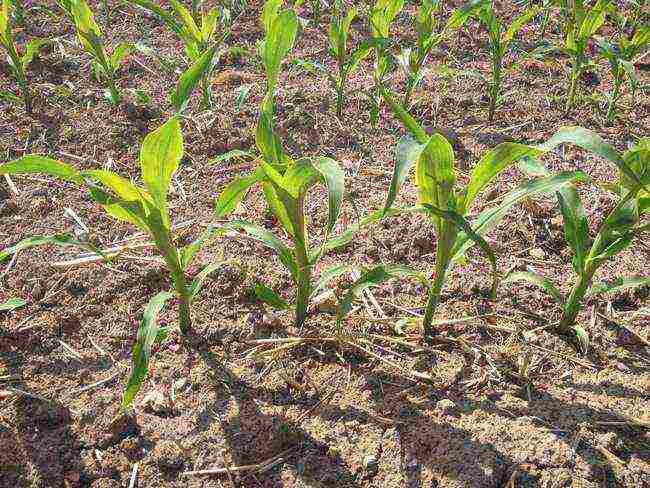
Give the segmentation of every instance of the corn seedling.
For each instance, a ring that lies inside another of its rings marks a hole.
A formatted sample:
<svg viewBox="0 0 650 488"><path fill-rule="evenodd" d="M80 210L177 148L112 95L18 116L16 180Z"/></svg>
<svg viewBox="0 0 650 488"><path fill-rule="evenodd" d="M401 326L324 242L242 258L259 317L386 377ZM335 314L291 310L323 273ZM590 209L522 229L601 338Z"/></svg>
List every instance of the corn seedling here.
<svg viewBox="0 0 650 488"><path fill-rule="evenodd" d="M569 182L583 179L587 176L580 171L564 172L532 180L505 195L498 206L489 208L480 214L472 226L467 219L476 198L505 169L524 158L537 156L568 140L580 139L580 133L569 129L559 132L545 144L534 146L508 142L500 144L483 156L473 171L465 188L457 187L453 148L441 134L428 135L416 120L382 87L382 95L396 116L411 134L402 139L398 147L395 167L384 211L389 216L393 204L411 169L415 165L415 176L420 205L410 210L425 214L434 224L437 240L435 274L431 284L423 322L425 334L429 336L435 334L432 324L433 315L438 305L445 280L452 265L463 259L467 251L473 244L477 244L489 259L493 274L492 294L496 292L497 280L496 257L482 236L496 225L514 204L534 195L555 192Z"/></svg>
<svg viewBox="0 0 650 488"><path fill-rule="evenodd" d="M133 45L129 43L120 43L113 50L110 55L106 49L105 42L101 30L94 18L94 14L85 0L59 0L59 4L73 21L76 29L78 40L86 51L93 56L92 66L94 75L97 80L103 83L107 91L107 97L110 102L116 105L120 103L121 96L116 83L116 75L124 60L134 49Z"/></svg>
<svg viewBox="0 0 650 488"><path fill-rule="evenodd" d="M32 114L32 101L27 79L26 72L29 65L38 54L43 47L50 43L50 40L37 38L30 40L26 45L22 55L18 52L13 34L12 23L11 18L13 5L11 0L2 0L0 12L0 43L8 55L8 63L10 68L17 80L25 107L26 112Z"/></svg>
<svg viewBox="0 0 650 488"><path fill-rule="evenodd" d="M18 298L11 298L0 304L0 312L5 311L10 311L24 306L28 303L24 299Z"/></svg>
<svg viewBox="0 0 650 488"><path fill-rule="evenodd" d="M497 18L494 8L493 2L484 3L475 16L485 25L488 33L489 45L491 56L491 79L489 83L489 121L493 120L498 100L502 92L503 72L503 60L512 42L519 31L538 14L538 9L531 8L517 18L506 29L501 21Z"/></svg>
<svg viewBox="0 0 650 488"><path fill-rule="evenodd" d="M504 282L527 281L540 287L552 296L563 310L562 317L557 327L557 332L564 335L573 335L584 350L589 342L587 331L574 323L586 297L591 294L613 292L650 284L650 277L619 278L609 283L592 284L594 276L601 266L629 247L635 238L650 232L650 222L643 218L650 213L650 193L646 190L650 182L650 139L643 139L634 147L621 155L612 147L595 134L580 128L581 136L579 140L565 141L576 143L614 163L619 169L619 181L608 188L619 198L613 210L608 214L598 229L594 238L590 237L589 223L578 192L574 184L566 185L558 190L556 194L563 218L565 239L573 254L573 268L578 277L568 296L564 297L557 287L550 279L532 271L515 271L505 278ZM538 174L545 174L545 169L541 165Z"/></svg>
<svg viewBox="0 0 650 488"><path fill-rule="evenodd" d="M373 40L368 40L361 43L357 48L350 51L348 47L349 34L351 25L358 16L358 11L357 7L351 7L346 14L343 10L344 6L342 0L335 0L333 10L332 18L329 28L329 53L335 59L337 67L334 73L327 65L316 62L297 60L296 64L311 71L318 71L326 76L336 94L336 114L340 117L342 113L348 77L358 68L360 63L371 53L374 44Z"/></svg>
<svg viewBox="0 0 650 488"><path fill-rule="evenodd" d="M201 2L193 1L191 11L178 0L169 0L171 11L166 10L156 3L150 0L128 0L133 4L141 7L151 12L160 18L168 28L178 35L184 44L185 53L190 60L190 66L188 70L202 71L201 81L202 101L203 108L209 108L212 102L211 77L214 70L214 56L217 50L229 35L230 13L228 9L220 7L216 7L206 12L201 8ZM172 96L172 101L178 110L179 107Z"/></svg>
<svg viewBox="0 0 650 488"><path fill-rule="evenodd" d="M288 9L280 10L281 2L271 0L266 3L262 17L267 35L260 45L260 52L267 74L267 93L261 109L256 135L256 144L260 153L257 169L249 175L235 179L223 191L216 202L216 214L218 218L223 218L236 208L250 188L256 185L261 185L268 206L294 245L290 248L270 231L252 223L238 220L225 224L223 228L245 232L277 253L283 265L287 267L296 286L294 323L300 327L306 319L310 299L321 290L333 279L349 270L349 266L339 266L324 272L317 283L313 283L312 270L325 252L350 241L354 232L334 238L329 238L338 221L344 195L344 174L337 161L324 157L302 158L295 160L283 151L281 142L273 130L274 98L280 67L283 59L291 49L295 40L298 22L294 12ZM316 184L324 184L328 191L328 219L323 246L313 248L310 242L304 208L308 191ZM289 304L267 287L260 284L255 289L259 298L277 308L289 308Z"/></svg>
<svg viewBox="0 0 650 488"><path fill-rule="evenodd" d="M616 109L616 104L620 96L621 89L627 77L629 80L633 100L639 84L636 74L636 70L633 62L635 57L647 50L650 45L650 26L640 26L631 37L626 37L623 33L618 42L614 42L604 39L599 39L599 44L601 55L609 62L614 82L613 87L608 100L606 116L606 124L611 124L614 118Z"/></svg>
<svg viewBox="0 0 650 488"><path fill-rule="evenodd" d="M440 14L441 0L423 0L415 17L415 27L417 34L417 43L415 49L409 48L404 49L396 58L398 64L407 76L404 100L404 107L409 106L413 90L422 82L422 69L432 50L442 42L452 31L461 27L478 7L483 4L485 0L473 0L466 5L454 11L439 33L438 28L438 15Z"/></svg>
<svg viewBox="0 0 650 488"><path fill-rule="evenodd" d="M178 118L174 117L144 138L140 153L140 167L144 187L138 186L131 181L113 172L101 169L79 171L71 165L44 156L28 155L0 166L0 174L26 174L39 173L51 176L88 189L90 198L101 205L109 216L130 223L150 235L170 272L173 286L179 300L179 324L182 333L187 334L191 327L191 302L198 293L207 274L217 269L218 263L208 265L190 283L186 275L186 270L201 247L216 231L210 227L196 241L179 250L173 243L168 205L169 185L183 155L183 139ZM40 245L51 244L66 246L92 247L87 243L79 241L65 235L28 237L15 245L0 252L0 261L23 249Z"/></svg>
<svg viewBox="0 0 650 488"><path fill-rule="evenodd" d="M383 81L385 76L390 72L392 67L391 58L386 51L386 47L390 41L390 28L392 23L404 6L404 0L377 0L369 12L369 19L371 30L371 38L375 47L375 55L374 74L375 90L368 97L371 104L371 119L375 127L378 121L381 99L379 92L379 86Z"/></svg>
<svg viewBox="0 0 650 488"><path fill-rule="evenodd" d="M569 77L569 85L565 110L568 114L573 105L579 80L587 64L589 55L588 49L590 41L603 24L608 13L613 8L610 0L598 0L592 8L585 7L584 0L575 0L567 3L569 18L567 25L567 32L564 43L559 50L571 56L572 65Z"/></svg>

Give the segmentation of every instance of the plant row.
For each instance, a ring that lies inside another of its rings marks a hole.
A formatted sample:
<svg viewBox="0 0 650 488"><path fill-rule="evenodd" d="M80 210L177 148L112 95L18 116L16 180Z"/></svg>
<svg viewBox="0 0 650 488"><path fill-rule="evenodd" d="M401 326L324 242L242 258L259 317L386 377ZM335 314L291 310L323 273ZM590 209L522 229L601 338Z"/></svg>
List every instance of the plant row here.
<svg viewBox="0 0 650 488"><path fill-rule="evenodd" d="M206 277L222 267L224 262L213 262L191 277L187 271L201 249L234 231L245 233L274 251L293 279L296 294L291 304L260 282L254 291L261 300L276 308L293 309L295 326L303 326L308 319L310 301L336 278L359 268L340 264L314 276L313 270L325 254L352 241L360 230L404 214L421 214L435 231L436 250L434 270L423 274L404 266L382 264L360 270L360 276L341 297L336 318L339 334L344 335L344 320L360 292L394 277L420 280L429 291L422 325L425 341L437 336L433 321L446 279L455 264L460 263L475 244L490 263L493 281L492 295L496 297L499 282L527 281L540 287L554 297L562 311L561 320L550 329L577 342L584 349L588 344L587 332L576 321L587 295L650 284L648 277L622 277L611 283L594 283L599 268L630 246L636 238L650 231L650 138L642 139L622 154L595 133L579 127L564 127L542 144L533 145L511 142L501 143L481 156L465 186L457 182L455 153L449 141L439 133L428 134L400 100L384 84L381 76L376 77L376 91L407 131L395 149L396 161L384 206L342 230L338 224L345 196L345 174L337 161L326 157L295 157L288 154L276 132L276 95L282 63L295 43L300 21L293 9L283 8L279 0L268 0L261 15L265 36L258 49L266 74L266 93L259 110L253 157L255 169L249 174L236 178L223 188L215 204L215 221L192 243L180 247L173 235L169 207L169 186L183 156L182 116L177 114L143 139L139 158L141 173L139 184L106 169L77 170L74 166L42 155L28 155L0 165L2 175L45 174L85 189L110 217L129 223L149 235L166 264L171 277L170 290L153 297L144 314L133 355L133 371L122 405L128 410L147 372L152 345L170 331L160 328L155 317L170 298L177 297L179 330L189 343L196 338L192 327L192 305ZM577 279L566 297L550 279L527 270L500 276L495 253L484 237L522 200L555 194L563 218L565 239L573 254L573 267ZM613 164L618 170L618 181L604 186L582 171L550 172L543 163L544 156L562 144L573 144ZM226 220L253 187L261 187L268 208L278 220L281 236L248 220ZM499 202L470 219L477 198L491 187L500 173L516 164L530 178L500 198ZM616 204L596 230L591 231L579 194L578 187L602 186L616 198ZM328 217L322 242L318 245L310 237L305 203L314 185L325 185L328 197ZM69 235L31 236L0 252L1 261L24 249L47 244L79 247L102 253L91 243ZM414 206L395 205L406 181L413 176L417 188L418 204ZM194 85L201 76L191 76ZM184 104L190 91L178 103Z"/></svg>
<svg viewBox="0 0 650 488"><path fill-rule="evenodd" d="M503 84L525 59L564 56L569 59L570 69L567 76L566 113L572 109L581 79L603 58L609 63L613 81L606 108L605 122L610 125L615 117L617 103L627 80L633 101L638 91L647 89L638 80L634 63L650 47L650 25L642 19L642 1L628 18L621 14L615 2L608 0L597 0L590 5L586 0L545 0L539 5L529 5L524 12L509 23L498 15L492 0L473 0L452 12L443 23L442 0L422 0L412 23L417 37L413 46L401 47L391 34L391 28L404 6L404 0L378 0L364 15L371 35L354 46L350 45L351 29L362 13L355 7L346 9L342 0L334 0L328 32L328 49L336 69L316 61L298 59L293 62L300 67L323 75L328 79L336 95L335 111L342 116L349 78L365 59L373 55L375 86L383 83L399 69L406 77L402 102L409 109L415 89L422 84L425 66L432 52L473 18L486 30L491 62L490 76L474 70L459 72L482 78L489 100L488 118L493 120L497 107L503 100ZM158 17L183 43L188 65L171 97L172 106L179 112L186 108L191 90L200 83L203 109L212 105L211 81L219 56L219 51L231 32L233 20L229 9L222 7L204 10L196 0L189 9L178 0L168 0L169 10L152 0L123 0ZM136 47L131 43L121 43L109 49L104 35L85 0L58 0L58 4L75 27L79 43L92 57L92 74L105 86L107 99L117 105L122 99L117 81L117 74L125 59ZM51 39L31 39L22 50L17 47L12 25L14 21L24 21L22 2L18 0L3 0L0 15L0 43L8 53L9 65L18 83L27 113L32 113L32 103L27 77L27 68L42 48L51 43ZM513 50L517 35L530 23L540 17L542 24L538 46L530 52ZM563 31L560 43L551 43L545 39L549 18L558 12ZM381 98L375 89L367 94L371 104L372 121L376 125ZM597 36L609 16L616 32L608 37ZM299 28L308 21L299 17ZM105 4L106 15L111 14Z"/></svg>

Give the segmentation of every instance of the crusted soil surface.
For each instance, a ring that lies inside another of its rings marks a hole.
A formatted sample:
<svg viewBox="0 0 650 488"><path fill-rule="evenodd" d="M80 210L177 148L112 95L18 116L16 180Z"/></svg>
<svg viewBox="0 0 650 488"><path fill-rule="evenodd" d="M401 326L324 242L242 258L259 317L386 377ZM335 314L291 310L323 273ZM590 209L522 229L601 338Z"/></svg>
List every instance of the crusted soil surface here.
<svg viewBox="0 0 650 488"><path fill-rule="evenodd" d="M130 417L118 415L139 320L149 298L168 287L169 275L150 247L135 248L111 263L56 267L78 256L74 248L41 248L21 252L15 261L3 263L0 301L21 296L29 305L0 315L0 487L126 487L134 476L138 487L650 487L650 349L647 345L650 301L648 288L589 298L579 320L592 338L586 355L541 328L559 320L559 308L539 290L529 285L502 285L496 301L490 300L490 266L478 249L451 273L436 319L445 342L423 345L419 328L399 319L422 314L426 291L413 281L394 281L373 289L373 300L358 301L343 330L358 339L342 346L327 340L337 332L334 316L316 309L302 330L293 329L289 313L273 318L251 291L259 280L291 300L291 278L271 251L252 241L234 237L219 239L203 249L192 274L215 259L229 263L208 280L193 310L200 345L186 346L176 331L153 351L150 372ZM111 45L125 40L147 44L158 56L134 53L119 74L126 101L111 107L90 75L89 58L79 48L71 25L53 5L28 6L28 25L17 29L19 39L45 35L58 39L28 70L36 98L34 116L27 116L19 105L0 102L0 163L32 152L48 154L81 168L108 167L136 180L140 176L137 159L141 138L173 114L168 96L183 66L182 45L156 18L111 0L110 20L97 15ZM626 91L614 126L604 127L602 109L612 81L605 63L582 88L575 111L563 115L568 59L525 62L506 77L505 96L493 123L488 123L484 83L477 78L440 69L490 71L485 32L472 22L434 53L412 111L426 126L443 129L453 142L463 183L481 155L501 141L543 142L562 125L578 125L595 130L621 151L650 129L650 99L641 91L634 102ZM195 100L183 122L186 155L173 183L172 212L179 240L188 242L212 221L214 200L227 182L250 169L246 160L210 161L226 151L253 147L257 108L264 93L264 75L254 45L262 36L259 0L253 1L237 16L214 80L214 108L200 112ZM404 131L384 106L376 129L371 124L365 91L372 87L370 59L352 78L343 118L333 116L333 95L325 79L286 63L278 92L278 132L292 155L326 155L339 160L346 173L347 196L339 231L383 204L392 172L395 147ZM74 233L77 226L64 209L72 209L90 230L90 238L103 248L147 240L130 226L111 220L79 189L38 175L0 181L0 249L31 235ZM517 206L487 238L498 254L500 272L531 266L555 280L565 294L575 279L555 200L541 198ZM361 232L346 248L326 255L314 273L336 264L402 263L431 274L436 246L432 226L419 215L392 218ZM326 49L328 15L315 19L309 5L298 10L307 22L289 59L313 59L332 64ZM582 169L599 181L614 181L617 170L610 164L571 146L543 158L550 169ZM648 273L649 243L640 241L601 270L598 281ZM580 189L593 230L613 206L612 197L592 184ZM280 233L259 191L254 189L236 213ZM320 242L327 215L325 191L315 189L306 204L314 241ZM491 191L480 195L475 215L526 178L514 168L504 173ZM410 3L396 21L394 35L405 47L414 40L410 23L415 7ZM537 21L522 31L516 49L531 49L539 39ZM176 324L174 302L161 314L161 324ZM399 203L416 202L412 181L399 196ZM363 21L353 24L353 44L367 35ZM500 2L504 18L518 15L511 2ZM341 297L351 277L335 282L334 293ZM0 77L0 90L16 89L8 75ZM292 336L322 338L293 344L281 341ZM552 18L548 38L556 40L561 27ZM188 471L222 468L219 474L183 474ZM430 384L415 381L414 371L432 376ZM399 92L404 81L396 74L390 85ZM650 82L647 71L639 70L642 83Z"/></svg>

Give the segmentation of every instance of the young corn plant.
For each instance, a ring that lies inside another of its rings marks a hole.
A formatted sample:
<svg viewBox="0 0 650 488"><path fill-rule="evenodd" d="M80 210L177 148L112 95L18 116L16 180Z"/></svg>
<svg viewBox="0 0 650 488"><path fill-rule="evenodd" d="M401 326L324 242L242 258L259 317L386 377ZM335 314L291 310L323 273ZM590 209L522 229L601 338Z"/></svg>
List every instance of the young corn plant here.
<svg viewBox="0 0 650 488"><path fill-rule="evenodd" d="M433 49L437 46L453 31L463 26L472 13L486 0L473 0L462 7L455 10L439 32L438 29L438 19L442 2L441 0L422 0L415 19L415 27L417 34L417 41L415 49L405 48L396 58L398 64L407 76L403 105L409 107L413 91L422 82L422 69Z"/></svg>
<svg viewBox="0 0 650 488"><path fill-rule="evenodd" d="M360 63L371 53L373 46L372 40L363 42L353 50L349 50L348 43L351 25L358 16L358 10L355 6L344 12L343 0L334 0L332 18L329 28L329 53L335 60L337 65L335 74L328 67L319 63L307 63L307 67L318 70L326 75L336 94L336 113L338 117L342 116L347 84L347 81L352 73L358 69Z"/></svg>
<svg viewBox="0 0 650 488"><path fill-rule="evenodd" d="M397 149L396 162L384 211L386 215L395 212L392 206L411 169L415 164L415 177L420 205L409 210L425 214L434 225L437 241L434 277L430 285L423 323L425 336L429 337L437 333L432 326L432 320L440 299L445 280L453 264L463 259L467 250L476 243L489 258L493 273L493 296L496 290L497 282L496 258L483 236L503 218L511 207L524 199L540 194L553 193L572 181L586 180L586 175L579 171L562 172L532 180L513 190L503 197L500 204L483 211L472 224L468 219L477 197L503 170L527 157L537 157L564 142L571 141L582 144L583 133L577 129L563 129L543 145L535 146L507 142L498 145L482 157L471 174L468 184L463 188L458 186L455 171L455 158L451 144L441 134L428 135L416 120L382 87L381 91L385 100L411 135L401 139Z"/></svg>
<svg viewBox="0 0 650 488"><path fill-rule="evenodd" d="M516 19L506 28L496 15L493 2L490 1L483 4L476 14L476 16L485 26L488 32L489 46L491 57L491 79L489 83L489 120L493 121L497 104L502 92L503 76L504 75L503 60L512 42L519 31L536 16L539 11L537 8L530 8Z"/></svg>
<svg viewBox="0 0 650 488"><path fill-rule="evenodd" d="M609 0L599 0L590 8L586 7L584 0L573 0L573 2L567 2L570 17L567 26L567 32L565 40L560 50L570 56L572 60L572 65L569 77L569 84L565 112L569 112L573 106L579 80L589 60L589 45L596 33L604 23L607 15L614 7Z"/></svg>
<svg viewBox="0 0 650 488"><path fill-rule="evenodd" d="M619 169L619 181L609 188L619 197L617 204L600 225L593 240L590 235L589 223L577 189L574 185L566 185L558 190L556 194L563 218L565 239L573 254L572 263L577 279L568 296L564 296L550 279L532 271L515 271L505 278L503 282L527 281L540 287L552 296L562 309L562 317L556 329L559 334L575 336L582 349L586 349L590 341L585 330L575 323L585 299L591 294L617 291L650 284L650 277L619 278L612 282L592 284L595 275L601 266L629 247L635 239L650 232L650 209L650 193L646 190L650 182L650 138L643 139L634 147L621 155L596 135L583 129L585 136L582 140L590 140L584 147L595 152L617 165ZM546 172L542 166L541 173Z"/></svg>
<svg viewBox="0 0 650 488"><path fill-rule="evenodd" d="M194 281L189 281L186 272L193 259L202 246L216 231L210 227L196 241L182 248L175 246L172 236L168 200L169 185L183 155L183 138L178 118L174 117L144 138L140 153L141 177L145 187L140 186L114 172L101 169L79 171L71 165L41 155L28 155L0 166L0 174L16 175L37 173L51 176L87 189L92 200L100 204L109 216L132 224L150 236L170 271L173 288L179 301L179 325L182 333L187 335L191 328L191 303L199 291L206 276L217 268L218 263L209 265L196 275ZM0 261L23 249L48 244L94 248L90 243L77 240L67 235L29 237L0 252Z"/></svg>
<svg viewBox="0 0 650 488"><path fill-rule="evenodd" d="M104 84L107 91L107 99L116 106L121 102L121 95L117 85L117 74L124 60L135 49L131 43L120 43L110 53L106 50L105 43L101 30L94 18L93 12L85 0L59 0L59 4L74 22L78 39L85 50L93 56L92 66L94 75L97 80Z"/></svg>
<svg viewBox="0 0 650 488"><path fill-rule="evenodd" d="M604 39L599 39L599 47L602 56L609 62L613 78L613 88L609 96L606 115L605 117L607 126L612 123L616 113L616 105L621 93L621 89L627 78L629 81L633 99L634 99L639 83L636 73L636 69L634 65L634 59L645 51L650 47L650 26L642 26L637 28L631 37L626 37L623 33L618 42L614 42Z"/></svg>
<svg viewBox="0 0 650 488"><path fill-rule="evenodd" d="M168 28L178 35L184 44L184 49L187 56L191 60L189 71L194 66L203 66L203 73L201 80L202 106L206 109L212 105L211 77L214 70L214 56L217 50L223 43L230 33L230 13L228 9L221 7L215 7L206 12L201 7L201 2L193 1L191 11L178 0L168 0L171 11L165 9L153 1L149 0L128 0L133 4L151 12L160 18Z"/></svg>
<svg viewBox="0 0 650 488"><path fill-rule="evenodd" d="M50 43L50 40L38 38L30 40L26 45L23 53L19 54L13 34L12 23L11 18L13 10L13 5L11 0L2 0L2 4L0 10L0 44L7 53L9 66L17 81L25 107L26 113L31 114L33 110L31 95L29 89L26 72L29 65L38 54L43 47Z"/></svg>

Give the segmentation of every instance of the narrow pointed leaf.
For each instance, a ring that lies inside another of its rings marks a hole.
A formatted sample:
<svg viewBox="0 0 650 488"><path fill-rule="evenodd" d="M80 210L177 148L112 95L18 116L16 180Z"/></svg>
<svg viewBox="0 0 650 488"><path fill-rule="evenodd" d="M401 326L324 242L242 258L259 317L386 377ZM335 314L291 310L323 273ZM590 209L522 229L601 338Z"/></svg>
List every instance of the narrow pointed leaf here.
<svg viewBox="0 0 650 488"><path fill-rule="evenodd" d="M224 267L227 264L223 262L213 262L206 266L198 273L195 276L191 282L188 287L189 296L190 296L192 300L196 298L200 291L206 278L211 274L217 270Z"/></svg>
<svg viewBox="0 0 650 488"><path fill-rule="evenodd" d="M384 212L388 211L392 206L398 194L409 175L411 169L418 160L423 149L423 145L418 143L409 135L400 139L396 151L395 164L387 198L384 208Z"/></svg>
<svg viewBox="0 0 650 488"><path fill-rule="evenodd" d="M24 306L28 303L24 299L20 298L11 298L0 304L0 311L10 311Z"/></svg>
<svg viewBox="0 0 650 488"><path fill-rule="evenodd" d="M83 179L78 171L70 165L44 156L34 155L27 155L10 162L0 165L0 174L26 174L41 173L75 183L79 184L83 184Z"/></svg>
<svg viewBox="0 0 650 488"><path fill-rule="evenodd" d="M261 282L256 284L254 291L257 298L271 306L276 309L281 310L286 310L291 306L284 300L275 292Z"/></svg>
<svg viewBox="0 0 650 488"><path fill-rule="evenodd" d="M215 208L216 218L223 218L235 209L242 200L250 188L257 183L262 181L265 175L263 169L258 169L249 175L235 179L224 188L217 200Z"/></svg>
<svg viewBox="0 0 650 488"><path fill-rule="evenodd" d="M318 280L315 284L311 293L311 298L317 295L328 286L331 282L337 278L346 274L354 270L358 269L358 266L352 265L339 265L329 268L323 272L322 272Z"/></svg>
<svg viewBox="0 0 650 488"><path fill-rule="evenodd" d="M0 251L0 262L6 259L10 256L20 251L30 248L43 245L72 246L77 246L85 248L91 247L88 243L74 239L72 236L65 234L58 234L60 235L46 236L35 236L26 238L20 241L16 244Z"/></svg>
<svg viewBox="0 0 650 488"><path fill-rule="evenodd" d="M186 108L189 102L192 93L204 75L210 70L217 47L218 46L214 45L203 53L183 74L180 78L175 90L171 95L171 102L178 113L183 112Z"/></svg>
<svg viewBox="0 0 650 488"><path fill-rule="evenodd" d="M317 157L312 160L313 167L322 175L328 190L328 217L327 234L331 233L338 220L340 214L345 188L345 175L338 162L332 159L324 157Z"/></svg>
<svg viewBox="0 0 650 488"><path fill-rule="evenodd" d="M565 238L572 250L574 255L573 262L576 273L583 274L586 259L589 252L589 230L588 221L578 193L576 189L573 185L566 185L557 192L557 197L563 217Z"/></svg>
<svg viewBox="0 0 650 488"><path fill-rule="evenodd" d="M611 282L602 282L593 286L591 290L591 294L610 293L620 292L628 289L632 289L641 287L650 286L650 277L637 276L633 277L619 278Z"/></svg>
<svg viewBox="0 0 650 488"><path fill-rule="evenodd" d="M545 291L554 298L555 301L560 305L564 304L564 299L561 293L553 283L547 278L540 274L529 271L516 271L508 274L502 281L503 284L524 281L534 284Z"/></svg>
<svg viewBox="0 0 650 488"><path fill-rule="evenodd" d="M21 58L21 63L24 72L33 60L39 53L41 49L52 42L49 39L37 38L29 41L25 47L25 51Z"/></svg>
<svg viewBox="0 0 650 488"><path fill-rule="evenodd" d="M125 411L130 408L148 373L151 349L158 335L159 330L159 326L157 321L158 315L164 306L166 301L173 297L169 292L160 292L151 299L143 315L137 335L137 340L132 353L132 369L130 377L122 398L122 410Z"/></svg>

